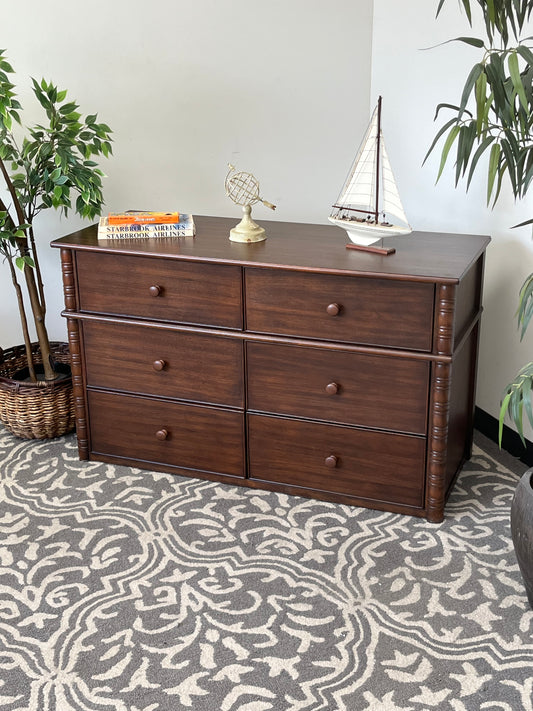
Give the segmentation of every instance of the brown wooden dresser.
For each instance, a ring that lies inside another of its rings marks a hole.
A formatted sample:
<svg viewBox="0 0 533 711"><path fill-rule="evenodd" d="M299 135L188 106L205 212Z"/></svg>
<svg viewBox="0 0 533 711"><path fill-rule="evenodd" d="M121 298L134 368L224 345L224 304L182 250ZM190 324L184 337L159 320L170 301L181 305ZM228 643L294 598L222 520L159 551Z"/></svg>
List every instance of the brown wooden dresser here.
<svg viewBox="0 0 533 711"><path fill-rule="evenodd" d="M483 236L419 233L388 240L397 252L387 257L345 249L345 235L337 227L262 221L269 239L252 245L230 242L228 236L237 219L196 217L196 238L97 241L95 225L52 242L60 248L73 376L80 457L187 475L419 516L438 523L443 517L446 498L471 447L484 256L489 239Z"/></svg>

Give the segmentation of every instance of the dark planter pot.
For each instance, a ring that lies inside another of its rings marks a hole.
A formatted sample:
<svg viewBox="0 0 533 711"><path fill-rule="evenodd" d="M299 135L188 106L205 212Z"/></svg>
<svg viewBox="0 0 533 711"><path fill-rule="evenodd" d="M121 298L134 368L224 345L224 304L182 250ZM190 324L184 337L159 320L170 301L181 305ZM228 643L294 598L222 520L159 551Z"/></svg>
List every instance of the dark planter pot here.
<svg viewBox="0 0 533 711"><path fill-rule="evenodd" d="M529 469L522 477L515 492L511 508L511 531L516 555L524 582L530 605L533 610L533 469Z"/></svg>

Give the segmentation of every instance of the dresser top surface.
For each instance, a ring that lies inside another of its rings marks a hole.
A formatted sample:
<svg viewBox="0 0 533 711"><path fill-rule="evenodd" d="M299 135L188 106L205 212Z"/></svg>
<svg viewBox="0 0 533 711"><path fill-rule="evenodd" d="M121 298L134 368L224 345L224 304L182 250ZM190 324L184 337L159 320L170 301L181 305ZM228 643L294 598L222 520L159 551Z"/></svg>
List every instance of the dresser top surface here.
<svg viewBox="0 0 533 711"><path fill-rule="evenodd" d="M180 259L180 260L238 264L248 266L291 269L326 273L343 274L451 282L457 282L479 256L485 251L491 238L485 236L422 232L415 232L406 236L386 238L383 244L397 248L394 254L386 256L346 249L347 238L343 229L327 225L281 222L255 219L266 231L266 241L250 244L235 243L229 240L229 230L237 224L238 219L200 216L194 216L197 236L159 239L97 240L97 225L92 225L52 242L55 247Z"/></svg>

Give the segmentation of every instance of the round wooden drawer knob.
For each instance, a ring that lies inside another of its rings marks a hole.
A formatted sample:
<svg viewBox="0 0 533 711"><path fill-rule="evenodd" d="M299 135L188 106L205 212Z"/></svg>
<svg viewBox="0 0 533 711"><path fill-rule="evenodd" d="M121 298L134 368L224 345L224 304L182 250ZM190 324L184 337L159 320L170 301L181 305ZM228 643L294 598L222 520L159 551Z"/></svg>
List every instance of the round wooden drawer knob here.
<svg viewBox="0 0 533 711"><path fill-rule="evenodd" d="M338 315L341 309L340 305L336 303L332 303L327 306L326 310L329 316L334 316Z"/></svg>
<svg viewBox="0 0 533 711"><path fill-rule="evenodd" d="M149 292L152 297L157 297L161 295L162 293L162 289L163 288L158 285L151 285L149 288Z"/></svg>
<svg viewBox="0 0 533 711"><path fill-rule="evenodd" d="M163 428L158 431L157 431L155 435L158 440L162 441L166 440L169 434L167 429Z"/></svg>
<svg viewBox="0 0 533 711"><path fill-rule="evenodd" d="M338 393L339 389L339 385L334 382L332 382L327 384L325 389L328 395L334 395Z"/></svg>
<svg viewBox="0 0 533 711"><path fill-rule="evenodd" d="M158 359L153 362L153 369L156 371L163 371L166 366L166 361L162 359Z"/></svg>
<svg viewBox="0 0 533 711"><path fill-rule="evenodd" d="M325 463L328 468L334 468L336 467L338 462L338 458L334 455L331 455L327 457L326 456Z"/></svg>

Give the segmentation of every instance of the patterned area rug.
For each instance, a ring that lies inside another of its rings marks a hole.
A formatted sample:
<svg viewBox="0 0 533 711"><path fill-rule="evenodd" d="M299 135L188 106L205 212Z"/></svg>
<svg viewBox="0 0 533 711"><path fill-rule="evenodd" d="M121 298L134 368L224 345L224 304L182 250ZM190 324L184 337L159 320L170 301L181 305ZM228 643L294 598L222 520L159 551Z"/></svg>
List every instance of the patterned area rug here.
<svg viewBox="0 0 533 711"><path fill-rule="evenodd" d="M464 468L440 526L408 517L103 464L78 462L74 436L41 443L20 441L0 429L0 707L5 711L219 711L426 711L532 710L533 664L533 621L510 541L509 508L518 475L476 444L473 459Z"/></svg>

